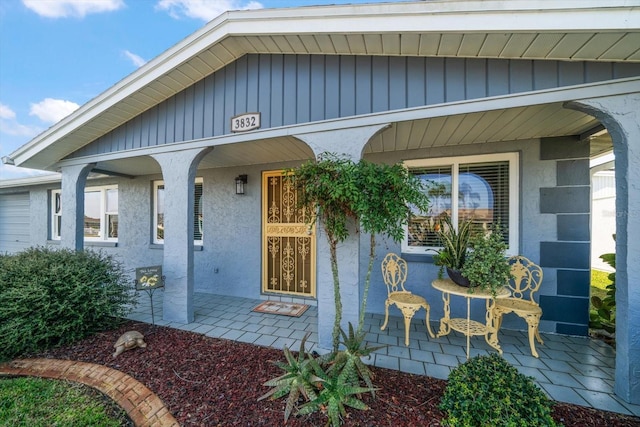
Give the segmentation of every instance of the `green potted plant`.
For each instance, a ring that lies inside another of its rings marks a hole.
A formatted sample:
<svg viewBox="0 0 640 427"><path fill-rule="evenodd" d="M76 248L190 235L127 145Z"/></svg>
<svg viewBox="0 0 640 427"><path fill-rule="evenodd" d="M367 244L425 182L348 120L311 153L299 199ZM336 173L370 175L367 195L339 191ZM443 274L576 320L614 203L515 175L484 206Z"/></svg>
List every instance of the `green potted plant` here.
<svg viewBox="0 0 640 427"><path fill-rule="evenodd" d="M462 269L465 264L471 239L471 221L467 220L460 222L457 230L453 224L451 218L447 215L440 220L437 230L437 234L442 244L442 249L436 251L436 255L434 255L434 264L440 267L438 277L442 279L445 268L450 278L456 283L463 286L469 286L469 282L461 274Z"/></svg>
<svg viewBox="0 0 640 427"><path fill-rule="evenodd" d="M500 225L496 224L493 229L486 233L480 233L473 236L470 241L470 246L471 250L467 255L461 271L462 275L468 279L471 284L471 289L476 288L484 290L488 290L495 296L498 290L505 286L511 277L510 266L506 254L507 245L504 240Z"/></svg>

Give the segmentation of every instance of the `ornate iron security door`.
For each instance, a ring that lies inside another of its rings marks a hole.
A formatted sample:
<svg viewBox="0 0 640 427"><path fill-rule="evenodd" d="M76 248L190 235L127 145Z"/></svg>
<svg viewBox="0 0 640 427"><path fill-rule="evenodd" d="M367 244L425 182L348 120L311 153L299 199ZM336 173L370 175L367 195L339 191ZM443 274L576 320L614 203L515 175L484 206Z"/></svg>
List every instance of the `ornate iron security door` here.
<svg viewBox="0 0 640 427"><path fill-rule="evenodd" d="M298 296L315 297L315 258L316 246L315 227L309 228L305 223L305 218L303 210L296 207L297 201L296 193L291 184L284 179L282 171L263 172L263 205L262 209L263 227L262 261L263 266L262 283L262 291L297 295Z"/></svg>

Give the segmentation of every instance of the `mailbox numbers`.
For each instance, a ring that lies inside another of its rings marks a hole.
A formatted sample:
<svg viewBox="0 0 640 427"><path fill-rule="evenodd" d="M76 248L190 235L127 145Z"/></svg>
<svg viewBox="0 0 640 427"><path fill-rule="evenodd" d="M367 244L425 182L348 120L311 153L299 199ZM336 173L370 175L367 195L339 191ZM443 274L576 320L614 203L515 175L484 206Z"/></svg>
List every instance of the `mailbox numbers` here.
<svg viewBox="0 0 640 427"><path fill-rule="evenodd" d="M231 132L242 132L251 130L256 129L260 127L260 113L246 113L233 117L231 120Z"/></svg>

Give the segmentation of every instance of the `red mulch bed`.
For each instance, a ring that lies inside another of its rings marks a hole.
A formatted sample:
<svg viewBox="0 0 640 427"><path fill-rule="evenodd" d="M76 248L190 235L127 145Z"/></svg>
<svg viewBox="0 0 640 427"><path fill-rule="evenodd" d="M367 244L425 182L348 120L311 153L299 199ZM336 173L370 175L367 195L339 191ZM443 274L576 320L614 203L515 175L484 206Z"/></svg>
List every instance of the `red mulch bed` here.
<svg viewBox="0 0 640 427"><path fill-rule="evenodd" d="M281 374L280 370L269 361L284 359L282 350L268 348L208 337L195 333L141 323L129 322L119 328L96 335L69 347L58 348L36 356L65 359L102 364L129 374L146 385L162 399L182 426L271 426L283 424L284 400L256 400L269 390L263 383ZM381 388L374 401L368 394L362 398L372 408L367 411L349 409L344 426L439 426L444 414L437 408L446 385L444 380L373 367L375 385ZM585 427L594 426L621 427L640 426L639 418L559 402L553 409L553 418L568 427ZM147 348L128 351L113 359L113 344L125 330L136 329L144 334ZM323 426L327 417L317 413L308 416L290 417L288 426Z"/></svg>

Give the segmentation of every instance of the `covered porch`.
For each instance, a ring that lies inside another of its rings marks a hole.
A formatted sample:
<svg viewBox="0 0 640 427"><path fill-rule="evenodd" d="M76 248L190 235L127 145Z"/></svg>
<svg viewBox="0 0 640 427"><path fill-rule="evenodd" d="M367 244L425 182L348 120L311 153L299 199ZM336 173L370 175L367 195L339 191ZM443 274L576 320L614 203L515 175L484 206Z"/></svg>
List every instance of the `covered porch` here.
<svg viewBox="0 0 640 427"><path fill-rule="evenodd" d="M536 383L554 400L631 415L640 416L640 406L625 402L614 394L615 350L604 342L590 338L541 333L545 344L537 347L540 357L536 359L530 355L526 332L501 329L499 337L504 357L522 373L535 379ZM164 321L162 313L163 290L153 294L153 320L150 298L141 292L138 306L128 319L171 327L203 334L208 336L281 349L285 346L297 351L305 334L311 333L307 343L307 351L315 350L318 341L317 324L317 308L312 306L299 317L259 313L251 310L264 300L200 293L194 293L195 321L188 324ZM398 370L409 373L446 379L453 368L466 360L466 337L456 332L444 337L429 339L421 312L412 319L410 346L404 346L404 333L403 318L392 312L386 331L379 331L385 316L378 314L366 314L365 328L368 332L367 341L373 345L388 345L375 352L368 363L378 367ZM472 337L470 355L488 354L492 350L482 337ZM432 314L432 328L437 331L438 321ZM283 298L282 302L292 302L291 298Z"/></svg>

